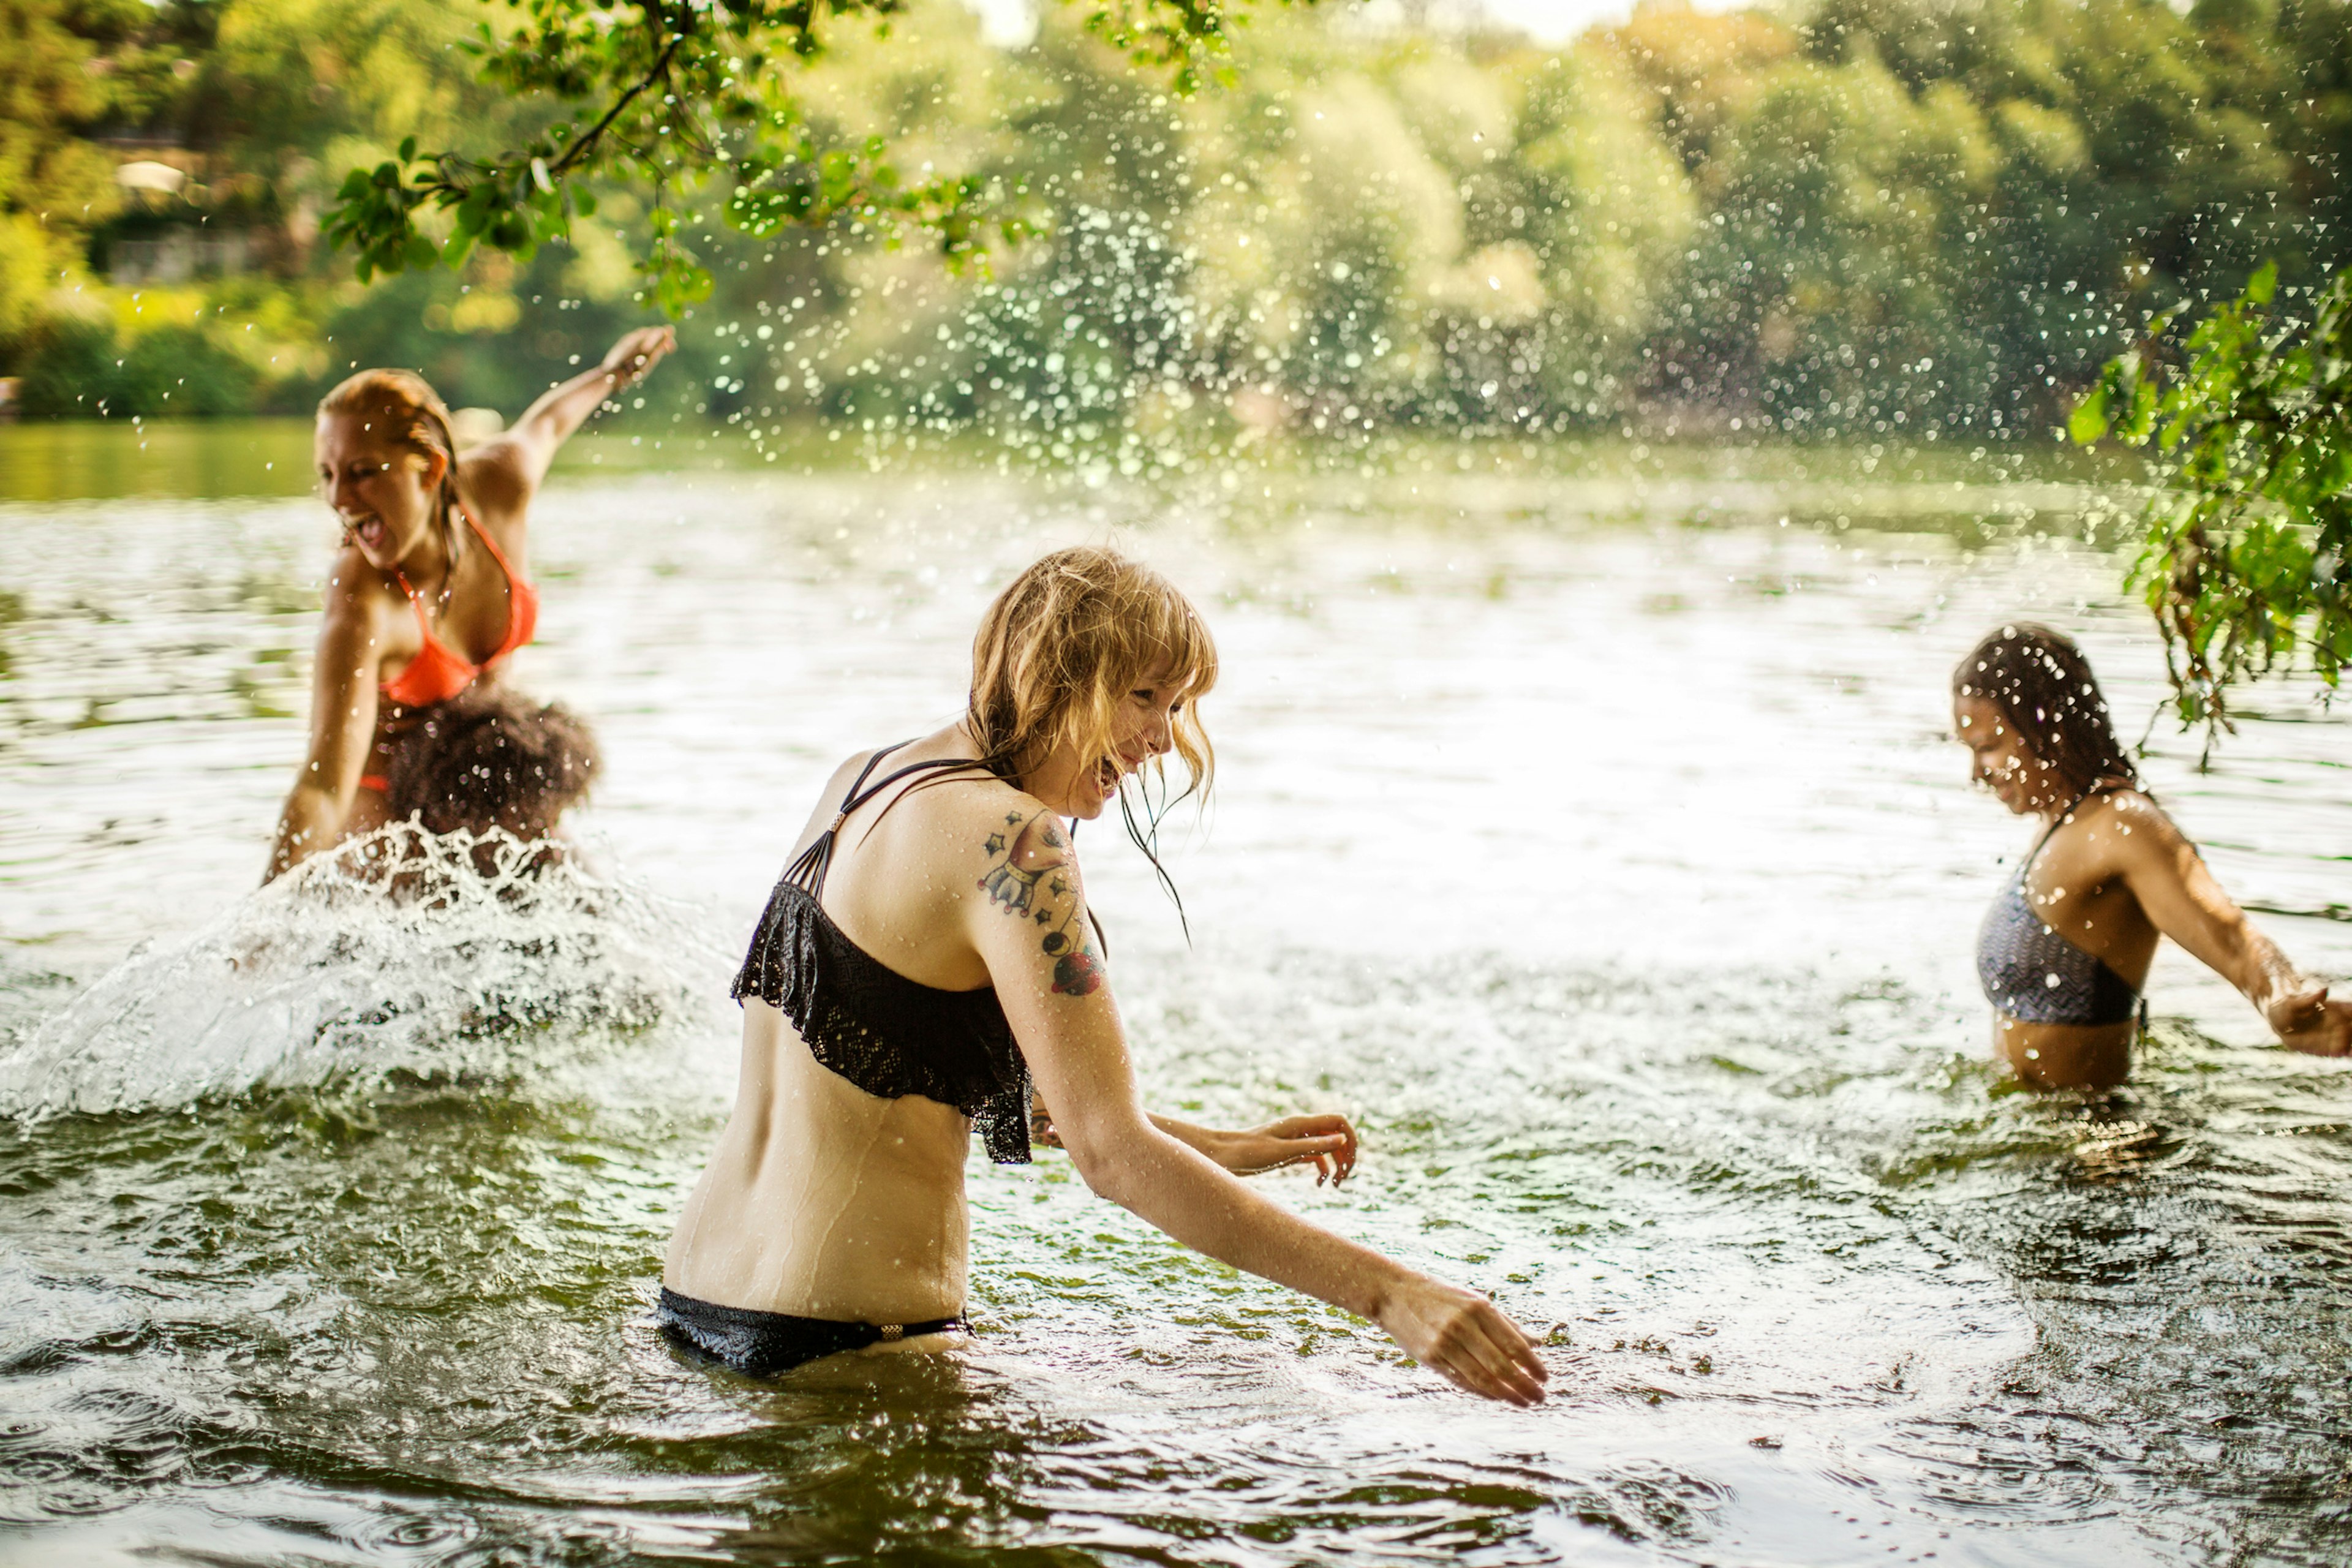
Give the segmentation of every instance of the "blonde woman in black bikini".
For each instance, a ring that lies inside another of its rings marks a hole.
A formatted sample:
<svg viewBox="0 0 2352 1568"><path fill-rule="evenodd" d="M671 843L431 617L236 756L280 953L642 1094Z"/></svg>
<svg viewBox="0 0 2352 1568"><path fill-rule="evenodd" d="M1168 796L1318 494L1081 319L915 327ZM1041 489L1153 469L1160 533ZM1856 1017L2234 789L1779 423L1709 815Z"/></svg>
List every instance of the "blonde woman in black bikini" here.
<svg viewBox="0 0 2352 1568"><path fill-rule="evenodd" d="M2069 639L2045 626L2020 622L1985 637L1953 674L1955 735L1972 752L1974 778L2016 814L2041 818L2042 831L1985 919L1979 942L1979 980L1995 1010L1996 1048L2023 1080L2042 1087L2106 1089L2126 1079L2143 990L2159 936L2168 936L2243 993L2288 1048L2326 1057L2352 1054L2352 1001L2330 999L2327 986L2302 974L2221 889L2189 841L2138 784L2136 768L2117 740L2087 661Z"/></svg>
<svg viewBox="0 0 2352 1568"><path fill-rule="evenodd" d="M1194 706L1217 674L1210 636L1189 604L1158 574L1101 549L1052 554L1023 574L991 607L978 635L968 715L933 734L844 762L817 801L734 986L745 1010L740 1074L732 1118L686 1207L667 1256L659 1313L664 1331L679 1345L752 1375L772 1375L824 1355L872 1347L940 1348L961 1330L967 1287L966 1148L975 1128L1000 1163L1028 1159L1033 1095L1087 1185L1198 1251L1370 1318L1414 1356L1465 1389L1519 1405L1538 1402L1547 1374L1528 1337L1485 1296L1430 1278L1300 1219L1252 1192L1236 1176L1297 1163L1342 1180L1355 1161L1355 1132L1339 1115L1293 1117L1246 1131L1213 1131L1146 1113L1140 1102L1066 819L1094 819L1123 783L1176 752L1193 786L1208 785L1211 756Z"/></svg>

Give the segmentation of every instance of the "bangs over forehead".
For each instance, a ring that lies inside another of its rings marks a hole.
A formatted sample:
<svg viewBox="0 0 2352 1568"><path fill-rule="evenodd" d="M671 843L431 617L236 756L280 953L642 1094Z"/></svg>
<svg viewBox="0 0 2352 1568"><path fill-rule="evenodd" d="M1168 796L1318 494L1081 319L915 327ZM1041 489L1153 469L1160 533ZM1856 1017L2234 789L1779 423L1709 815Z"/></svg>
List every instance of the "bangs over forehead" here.
<svg viewBox="0 0 2352 1568"><path fill-rule="evenodd" d="M1218 656L1213 638L1190 602L1156 573L1149 573L1151 586L1159 591L1150 595L1147 626L1143 627L1141 664L1131 679L1149 679L1160 687L1171 688L1185 700L1196 698L1213 689L1219 674Z"/></svg>
<svg viewBox="0 0 2352 1568"><path fill-rule="evenodd" d="M360 449L392 448L423 455L425 450L438 444L419 437L417 411L385 401L369 405L350 405L337 408L320 407L314 424L314 448L324 444L331 437Z"/></svg>
<svg viewBox="0 0 2352 1568"><path fill-rule="evenodd" d="M1219 668L1213 638L1192 603L1160 574L1107 548L1079 547L1049 553L1020 574L990 606L974 641L969 725L991 764L1002 776L1015 777L1057 747L1071 747L1086 758L1110 754L1119 705L1146 680L1172 689L1185 702L1173 725L1172 747L1190 775L1185 789L1208 787L1213 754L1197 716L1196 700L1213 687Z"/></svg>

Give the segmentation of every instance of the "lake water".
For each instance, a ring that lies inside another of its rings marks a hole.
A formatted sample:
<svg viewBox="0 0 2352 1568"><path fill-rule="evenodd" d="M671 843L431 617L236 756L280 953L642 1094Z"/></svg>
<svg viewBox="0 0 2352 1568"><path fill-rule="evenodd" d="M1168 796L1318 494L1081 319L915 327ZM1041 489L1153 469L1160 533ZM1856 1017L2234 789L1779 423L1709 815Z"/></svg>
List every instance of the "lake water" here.
<svg viewBox="0 0 2352 1568"><path fill-rule="evenodd" d="M609 758L573 868L520 901L475 884L404 910L326 886L252 892L301 742L317 580L334 533L320 504L280 493L268 430L220 477L89 485L64 457L0 505L0 1562L234 1563L2342 1563L2352 1552L2352 1068L2279 1053L2235 993L2168 949L2151 984L2156 1026L2128 1089L2099 1100L2019 1093L1990 1064L1969 953L1977 919L2030 833L1965 784L1965 755L1945 737L1948 668L1988 625L2029 613L2080 634L2133 734L2159 701L2160 653L2110 553L2074 542L2098 493L2073 480L1885 471L1706 449L1459 468L1402 459L1380 477L1264 475L1186 496L1047 488L949 466L814 476L572 461L534 520L545 615L515 679L592 718ZM833 1360L768 1387L682 1364L649 1327L661 1247L727 1109L739 1026L724 985L819 783L845 752L926 731L958 709L979 608L1040 550L1109 539L1163 565L1209 614L1226 674L1204 709L1222 763L1213 810L1169 835L1193 945L1115 830L1081 837L1149 1099L1202 1121L1344 1108L1368 1138L1360 1178L1337 1193L1278 1174L1265 1187L1328 1226L1490 1291L1550 1343L1551 1402L1517 1412L1456 1394L1349 1317L1195 1258L1084 1191L1062 1157L972 1170L975 1345L951 1357ZM2348 725L2276 688L2200 775L2194 740L2155 723L2149 779L2243 900L2310 970L2352 975Z"/></svg>

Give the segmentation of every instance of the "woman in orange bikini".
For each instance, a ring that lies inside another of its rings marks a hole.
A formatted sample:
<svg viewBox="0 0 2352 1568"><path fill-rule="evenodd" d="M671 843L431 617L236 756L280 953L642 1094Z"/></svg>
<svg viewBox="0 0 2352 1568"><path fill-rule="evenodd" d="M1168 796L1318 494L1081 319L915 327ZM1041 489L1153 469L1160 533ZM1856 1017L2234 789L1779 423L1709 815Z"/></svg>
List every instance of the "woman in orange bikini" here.
<svg viewBox="0 0 2352 1568"><path fill-rule="evenodd" d="M309 755L282 810L268 874L272 879L319 851L404 816L411 795L428 828L446 829L429 805L434 749L479 741L485 724L526 752L545 751L559 774L581 773L580 751L562 756L577 731L516 705L458 698L491 684L504 658L533 637L539 599L527 576L527 510L557 450L602 402L642 376L676 345L670 328L646 328L624 336L598 367L548 391L501 437L458 455L445 405L420 376L394 369L361 372L338 385L320 405L314 450L323 489L347 530L329 583L317 653ZM492 810L466 825L546 829L568 793L540 791L554 810Z"/></svg>

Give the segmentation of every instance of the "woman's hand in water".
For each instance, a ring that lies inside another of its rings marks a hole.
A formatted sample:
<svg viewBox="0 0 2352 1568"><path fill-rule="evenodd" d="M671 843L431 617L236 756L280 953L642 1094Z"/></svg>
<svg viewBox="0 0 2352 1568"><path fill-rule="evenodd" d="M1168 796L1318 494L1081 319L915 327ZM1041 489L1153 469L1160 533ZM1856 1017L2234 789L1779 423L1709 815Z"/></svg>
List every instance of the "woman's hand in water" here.
<svg viewBox="0 0 2352 1568"><path fill-rule="evenodd" d="M604 358L600 369L612 377L615 392L643 376L677 346L675 330L667 325L634 330L618 341Z"/></svg>
<svg viewBox="0 0 2352 1568"><path fill-rule="evenodd" d="M1358 1152L1358 1137L1348 1119L1336 1113L1289 1116L1244 1131L1213 1131L1201 1151L1228 1172L1247 1176L1292 1165L1311 1163L1317 1171L1317 1185L1339 1184L1352 1173Z"/></svg>
<svg viewBox="0 0 2352 1568"><path fill-rule="evenodd" d="M2313 1055L2333 1057L2352 1056L2352 1002L2330 999L2326 986L2318 986L2288 994L2275 994L2263 1009L2267 1021L2287 1048Z"/></svg>
<svg viewBox="0 0 2352 1568"><path fill-rule="evenodd" d="M1407 1353L1468 1392L1516 1405L1530 1405L1542 1402L1548 1373L1528 1336L1486 1296L1418 1274L1410 1273L1383 1298L1374 1320Z"/></svg>

